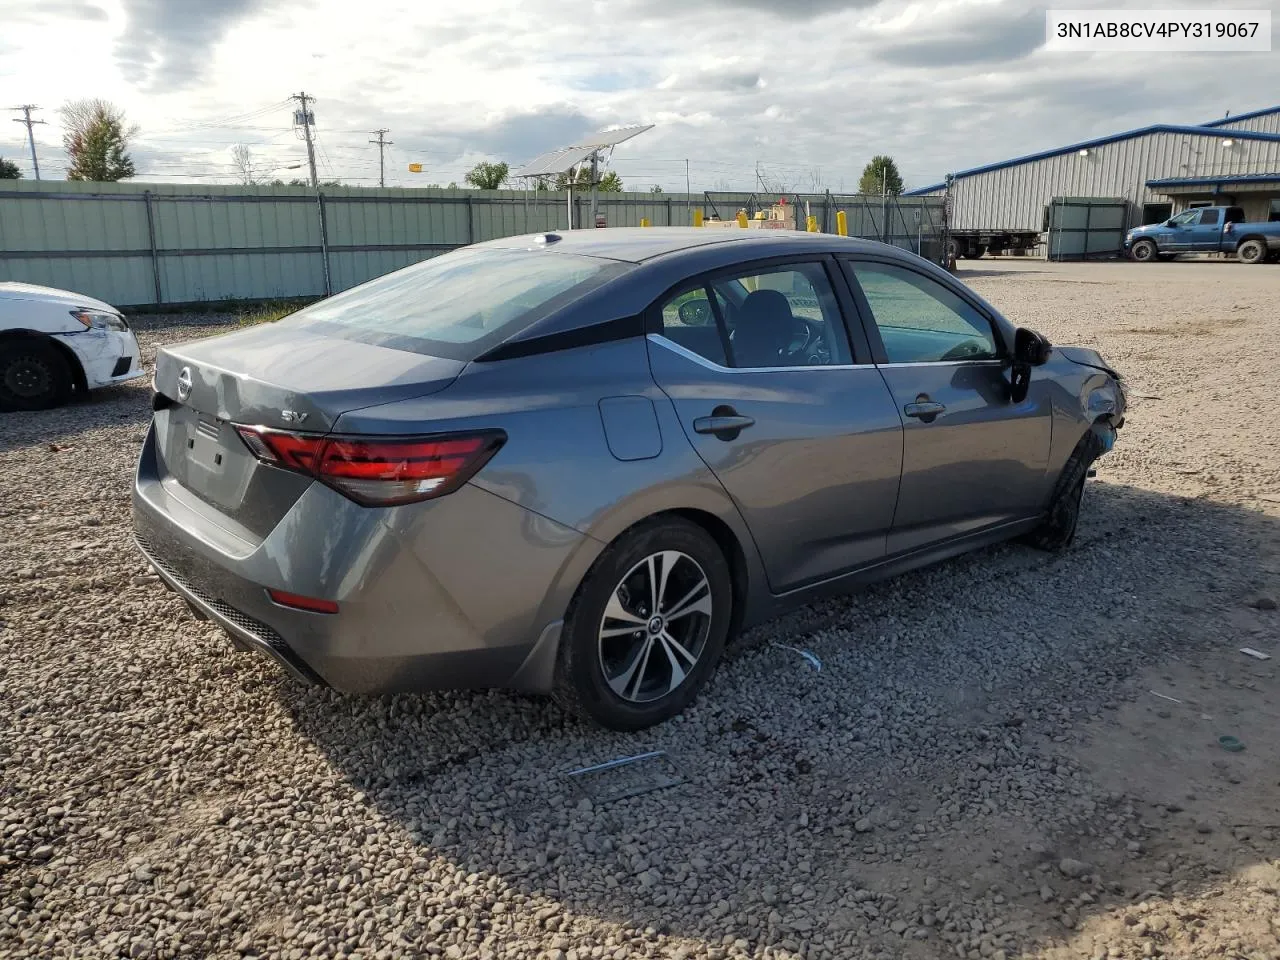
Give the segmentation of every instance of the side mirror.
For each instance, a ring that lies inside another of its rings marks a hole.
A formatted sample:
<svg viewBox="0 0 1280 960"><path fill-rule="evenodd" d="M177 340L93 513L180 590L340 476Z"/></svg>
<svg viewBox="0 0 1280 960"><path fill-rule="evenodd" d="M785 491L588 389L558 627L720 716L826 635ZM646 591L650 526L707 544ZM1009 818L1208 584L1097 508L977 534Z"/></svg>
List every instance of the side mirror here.
<svg viewBox="0 0 1280 960"><path fill-rule="evenodd" d="M706 326L712 322L712 313L709 301L705 298L692 298L680 304L678 308L678 315L682 323L687 326Z"/></svg>
<svg viewBox="0 0 1280 960"><path fill-rule="evenodd" d="M1014 352L1014 362L1031 366L1038 366L1047 362L1051 354L1052 346L1048 339L1036 332L1025 328L1018 328L1015 333Z"/></svg>
<svg viewBox="0 0 1280 960"><path fill-rule="evenodd" d="M1168 227L1173 227L1177 226L1176 220L1171 219L1167 221L1163 224Z"/></svg>

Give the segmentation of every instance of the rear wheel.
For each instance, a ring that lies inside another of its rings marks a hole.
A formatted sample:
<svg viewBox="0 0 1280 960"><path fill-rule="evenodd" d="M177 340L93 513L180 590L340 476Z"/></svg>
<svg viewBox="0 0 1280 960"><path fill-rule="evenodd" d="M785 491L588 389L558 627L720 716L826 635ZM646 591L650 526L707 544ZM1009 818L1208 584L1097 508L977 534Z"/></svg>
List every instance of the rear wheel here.
<svg viewBox="0 0 1280 960"><path fill-rule="evenodd" d="M981 244L974 244L966 247L963 256L968 259L977 259L982 257L986 250L985 246Z"/></svg>
<svg viewBox="0 0 1280 960"><path fill-rule="evenodd" d="M0 342L0 409L13 411L46 409L64 403L70 396L73 385L72 373L66 360L53 343L37 337L22 337Z"/></svg>
<svg viewBox="0 0 1280 960"><path fill-rule="evenodd" d="M674 516L657 520L630 530L603 553L579 589L567 617L556 670L555 697L565 707L605 727L617 730L638 730L671 718L691 702L718 662L726 640L733 603L730 569L717 544L700 526Z"/></svg>
<svg viewBox="0 0 1280 960"><path fill-rule="evenodd" d="M1131 249L1131 258L1137 262L1153 262L1157 257L1158 250L1155 243L1150 240L1138 240L1133 245Z"/></svg>
<svg viewBox="0 0 1280 960"><path fill-rule="evenodd" d="M1249 239L1240 243L1236 251L1237 257L1240 261L1249 264L1258 264L1266 262L1268 258L1268 250L1265 241L1258 239Z"/></svg>

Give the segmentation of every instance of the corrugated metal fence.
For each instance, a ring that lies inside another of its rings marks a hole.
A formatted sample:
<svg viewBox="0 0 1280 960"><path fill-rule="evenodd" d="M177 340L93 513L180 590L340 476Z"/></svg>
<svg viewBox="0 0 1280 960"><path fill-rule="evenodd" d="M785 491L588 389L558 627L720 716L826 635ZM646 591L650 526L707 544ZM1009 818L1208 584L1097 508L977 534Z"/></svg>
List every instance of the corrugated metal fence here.
<svg viewBox="0 0 1280 960"><path fill-rule="evenodd" d="M166 305L228 300L309 297L338 291L428 257L470 243L517 234L566 228L569 202L564 194L464 190L323 188L319 196L304 187L167 185L6 180L0 188L0 281L14 280L75 290L120 306ZM860 205L842 197L789 197L792 202L824 203L823 229L835 232L834 211L848 209L851 235L873 237L915 250L941 223L941 198L864 199ZM598 209L608 226L689 225L694 207L707 209L711 195L655 194L601 194ZM732 210L760 204L763 198L752 194L715 194L715 202ZM575 197L575 222L585 226L590 216L590 197Z"/></svg>

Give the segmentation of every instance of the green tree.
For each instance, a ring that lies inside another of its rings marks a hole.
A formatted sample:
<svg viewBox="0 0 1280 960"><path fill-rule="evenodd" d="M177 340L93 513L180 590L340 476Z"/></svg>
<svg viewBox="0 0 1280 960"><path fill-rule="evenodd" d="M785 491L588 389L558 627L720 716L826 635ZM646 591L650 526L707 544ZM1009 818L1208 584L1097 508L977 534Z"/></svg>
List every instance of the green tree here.
<svg viewBox="0 0 1280 960"><path fill-rule="evenodd" d="M585 192L591 190L591 172L589 166L585 165L579 168L576 177L567 173L558 175L553 189L564 191L571 187L578 192ZM598 185L598 191L605 193L623 192L623 184L616 171L609 171L602 176Z"/></svg>
<svg viewBox="0 0 1280 960"><path fill-rule="evenodd" d="M886 155L876 155L866 165L860 179L858 189L859 193L879 195L883 193L894 196L902 194L904 187L903 181L893 158Z"/></svg>
<svg viewBox="0 0 1280 960"><path fill-rule="evenodd" d="M60 110L64 128L63 143L70 160L67 179L73 181L113 182L133 177L136 171L128 151L129 141L139 133L137 126L126 126L124 110L109 102L95 97L66 103Z"/></svg>
<svg viewBox="0 0 1280 960"><path fill-rule="evenodd" d="M497 190L507 181L510 171L509 164L505 162L479 162L465 175L465 182L479 189Z"/></svg>
<svg viewBox="0 0 1280 960"><path fill-rule="evenodd" d="M22 174L16 164L0 156L0 180L14 180L22 178Z"/></svg>

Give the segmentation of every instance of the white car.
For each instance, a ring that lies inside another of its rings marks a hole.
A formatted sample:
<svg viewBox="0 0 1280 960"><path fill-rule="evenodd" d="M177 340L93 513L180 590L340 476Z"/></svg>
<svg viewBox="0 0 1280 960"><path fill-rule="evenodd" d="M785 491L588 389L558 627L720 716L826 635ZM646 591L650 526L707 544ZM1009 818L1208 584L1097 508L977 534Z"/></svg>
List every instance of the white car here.
<svg viewBox="0 0 1280 960"><path fill-rule="evenodd" d="M97 299L69 291L22 283L0 282L0 410L35 410L56 406L68 400L73 391L87 391L144 376L137 337L117 309Z"/></svg>

